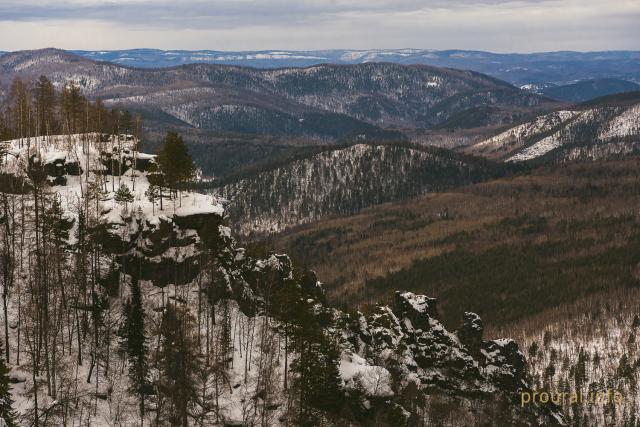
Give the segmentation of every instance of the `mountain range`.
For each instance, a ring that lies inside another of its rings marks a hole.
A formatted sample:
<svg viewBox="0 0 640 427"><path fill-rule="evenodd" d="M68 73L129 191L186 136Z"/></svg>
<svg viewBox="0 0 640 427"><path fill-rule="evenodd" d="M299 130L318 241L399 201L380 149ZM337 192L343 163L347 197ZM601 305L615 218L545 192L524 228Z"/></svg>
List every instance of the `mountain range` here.
<svg viewBox="0 0 640 427"><path fill-rule="evenodd" d="M224 422L239 423L245 402L261 401L263 422L284 416L286 386L259 391L247 348L259 320L276 325L291 313L270 298L294 289L326 330L341 337L334 359L339 371L334 375L346 396L346 419L369 425L382 418L412 426L416 390L425 392L430 414L448 413L472 426L476 419L487 425L563 425L564 419L554 406L518 411L517 393L535 383L537 390L614 389L635 392L640 365L634 331L640 326L631 301L621 302L640 282L640 232L636 214L640 193L637 172L640 149L640 92L632 92L634 52L588 54L556 53L524 56L532 65L514 67L508 72L539 76L540 82L506 81L474 71L377 61L385 50L358 57L353 51L349 63L261 68L222 64L176 64L164 69L149 65L141 68L105 61L109 54L74 53L49 49L0 55L0 101L8 101L10 81L16 76L30 82L44 73L58 88L74 80L88 97L144 114L147 135L158 135L172 127L184 135L196 162L207 172L226 175L213 181L225 199L187 191L166 201L161 213L148 178L155 157L139 153L132 137L89 135L17 140L0 144L6 187L40 176L26 173L22 165L42 168L50 206L60 205L60 216L78 225L68 243L74 255L55 269L74 289L81 264L75 263L83 205L100 226L91 232L92 243L103 250L104 286L117 310L125 300L120 289L143 281L146 310L157 323L169 300L204 319L212 313L212 329L222 337L227 324L235 326L241 351L230 350L229 380L221 394ZM571 422L596 425L628 425L637 397L620 409L561 406ZM532 377L527 376L524 356L510 340L483 341L482 324L475 311L492 327L524 335ZM94 372L105 390L83 385L102 417L111 414L107 378L99 367ZM38 382L17 368L12 373L17 395L25 403ZM134 167L118 177L104 173L100 162L120 151L121 159ZM447 57L452 61L474 60L490 69L490 55L460 51ZM4 207L21 205L27 216L32 214L29 185ZM437 137L465 141L453 150L432 147ZM262 240L240 249L230 231ZM19 225L20 215L0 217L30 234L34 229ZM315 275L296 264L314 266L328 285L322 288ZM21 307L20 291L9 295L10 310ZM105 178L113 184L97 191L88 182ZM323 289L334 305L360 309L363 313L326 306ZM280 58L252 58L256 61L284 60L292 54L271 52ZM573 80L549 80L557 68ZM130 199L114 188L115 181L132 191ZM576 340L573 325L579 323L587 336ZM575 303L575 315L565 318L563 310ZM274 255L268 244L293 256ZM19 337L6 346L13 352L20 342ZM113 402L127 394L116 387ZM80 203L86 189L92 203ZM420 52L399 51L406 59ZM41 153L30 157L34 145ZM597 305L592 300L607 293Z"/></svg>
<svg viewBox="0 0 640 427"><path fill-rule="evenodd" d="M370 62L389 62L403 64L422 64L471 70L484 73L504 80L516 85L535 84L552 82L561 84L579 80L613 77L640 82L640 52L629 51L581 52L547 52L526 54L455 50L403 49L343 50L299 51L275 50L232 52L205 50L196 51L176 50L132 49L111 51L76 51L75 53L95 60L115 62L127 66L152 68L176 66L191 63L211 63L257 67L262 68L301 67L322 64L356 64Z"/></svg>
<svg viewBox="0 0 640 427"><path fill-rule="evenodd" d="M447 122L453 117L467 127L466 116L474 116L473 126L506 125L531 113L551 108L555 103L546 97L519 89L506 82L475 72L420 65L404 65L388 63L369 63L350 65L316 65L305 68L260 69L214 64L193 64L161 69L135 68L107 62L98 62L66 51L47 49L12 53L0 56L0 101L7 98L11 81L17 77L32 82L41 75L47 75L57 88L74 81L89 98L101 97L108 106L120 106L143 114L149 136L159 139L167 128L178 128L205 141L242 135L259 135L305 145L341 141L364 137L370 140L402 140L397 130L434 127ZM491 114L478 115L477 110L491 108ZM204 171L218 174L218 170Z"/></svg>

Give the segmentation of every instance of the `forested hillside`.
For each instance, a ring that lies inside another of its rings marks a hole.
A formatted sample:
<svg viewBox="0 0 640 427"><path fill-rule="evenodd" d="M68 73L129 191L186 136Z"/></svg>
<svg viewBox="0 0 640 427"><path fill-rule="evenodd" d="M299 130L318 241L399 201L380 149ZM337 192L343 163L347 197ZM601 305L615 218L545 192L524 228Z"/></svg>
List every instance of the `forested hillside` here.
<svg viewBox="0 0 640 427"><path fill-rule="evenodd" d="M267 68L300 67L322 64L356 64L370 62L389 62L408 65L417 64L471 70L492 76L529 89L549 85L566 85L568 81L611 78L640 82L640 53L636 51L577 52L573 51L526 53L500 53L466 50L393 49L294 51L273 50L236 52L207 50L192 51L180 50L136 49L113 51L75 51L80 55L96 60L107 61L129 66L151 68L176 66L191 63L212 63Z"/></svg>
<svg viewBox="0 0 640 427"><path fill-rule="evenodd" d="M245 177L239 177L218 189L221 195L229 200L229 214L241 234L260 234L277 232L295 225L311 222L328 216L353 214L366 207L391 201L405 200L426 193L440 191L462 185L485 180L506 174L507 168L482 160L431 147L415 147L395 144L383 145L356 144L345 148L332 149L262 171L258 171Z"/></svg>
<svg viewBox="0 0 640 427"><path fill-rule="evenodd" d="M637 311L640 256L640 229L637 218L640 189L637 157L623 160L568 163L552 167L539 168L510 177L418 197L410 201L380 205L363 210L357 215L330 218L291 229L272 237L271 243L301 263L312 265L325 280L328 299L335 304L363 309L393 300L394 289L401 288L436 297L441 320L446 327L454 328L465 311L471 309L482 317L491 337L512 336L523 344L537 390L558 393L582 390L584 394L618 390L625 398L621 405L564 404L564 413L574 425L632 426L637 409L637 327L633 326Z"/></svg>
<svg viewBox="0 0 640 427"><path fill-rule="evenodd" d="M635 82L612 78L603 78L599 79L586 80L570 84L557 86L555 85L548 87L540 91L543 95L556 99L575 102L582 102L609 95L627 92L640 91L640 85Z"/></svg>
<svg viewBox="0 0 640 427"><path fill-rule="evenodd" d="M391 295L394 288L410 286L412 291L426 293L440 299L439 310L446 325L454 328L462 310L471 309L479 313L491 328L521 319L542 310L574 300L576 296L607 289L634 286L638 282L633 267L638 263L638 228L635 212L640 192L637 174L638 159L620 161L576 163L535 170L513 176L425 195L400 203L390 203L364 209L359 214L326 219L288 230L272 237L272 243L302 263L312 265L325 280L328 297L337 304L371 305Z"/></svg>
<svg viewBox="0 0 640 427"><path fill-rule="evenodd" d="M581 298L565 306L548 310L539 315L500 329L501 333L508 331L518 337L530 363L530 370L536 389L554 393L575 389L583 389L585 394L607 393L608 389L617 391L621 397L616 403L603 399L580 403L563 402L563 411L572 419L574 424L587 425L632 426L638 423L638 357L640 350L638 340L640 321L638 310L640 295L636 287Z"/></svg>

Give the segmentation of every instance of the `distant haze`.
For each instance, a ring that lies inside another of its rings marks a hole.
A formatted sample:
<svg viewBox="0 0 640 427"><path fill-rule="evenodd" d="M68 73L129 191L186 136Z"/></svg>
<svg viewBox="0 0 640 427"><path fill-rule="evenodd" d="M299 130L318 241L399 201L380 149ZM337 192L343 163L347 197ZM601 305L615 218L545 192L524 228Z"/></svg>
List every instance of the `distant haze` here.
<svg viewBox="0 0 640 427"><path fill-rule="evenodd" d="M590 51L599 50L640 50L640 2L636 0L514 0L304 0L187 0L177 1L157 0L3 0L0 4L0 49L9 51L53 46L66 49L121 49L139 47L174 49L254 50L267 49L311 50L316 49L359 49L404 47L442 49L462 48L500 52L522 52L568 50Z"/></svg>

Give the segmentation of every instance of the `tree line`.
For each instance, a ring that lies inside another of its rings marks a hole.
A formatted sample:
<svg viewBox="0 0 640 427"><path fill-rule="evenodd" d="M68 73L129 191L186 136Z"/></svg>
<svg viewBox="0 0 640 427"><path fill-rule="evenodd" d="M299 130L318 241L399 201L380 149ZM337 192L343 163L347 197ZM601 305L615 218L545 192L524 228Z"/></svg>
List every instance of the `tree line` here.
<svg viewBox="0 0 640 427"><path fill-rule="evenodd" d="M132 134L140 129L140 117L132 115L129 111L115 108L107 108L101 99L90 101L83 94L80 86L74 82L70 82L58 89L50 79L45 76L41 76L34 82L26 82L16 77L10 86L5 106L0 111L0 140L19 139L41 136L95 132L110 134Z"/></svg>

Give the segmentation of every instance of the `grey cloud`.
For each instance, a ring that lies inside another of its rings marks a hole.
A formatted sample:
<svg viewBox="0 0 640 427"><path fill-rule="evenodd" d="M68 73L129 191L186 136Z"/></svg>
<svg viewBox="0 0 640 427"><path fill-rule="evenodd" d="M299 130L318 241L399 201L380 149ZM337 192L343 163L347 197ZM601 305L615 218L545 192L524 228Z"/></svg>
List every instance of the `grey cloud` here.
<svg viewBox="0 0 640 427"><path fill-rule="evenodd" d="M358 49L408 47L442 49L452 48L520 52L547 50L593 50L640 49L640 2L636 0L617 0L613 2L598 0L268 0L127 0L0 0L0 51L53 45L69 49L117 49L139 47L236 50L279 49L300 50L337 48Z"/></svg>
<svg viewBox="0 0 640 427"><path fill-rule="evenodd" d="M215 25L230 28L251 25L315 22L330 20L344 13L359 13L364 14L409 12L430 9L456 9L513 2L509 0L461 0L457 1L435 0L368 0L314 0L310 1L290 0L250 0L246 1L198 0L175 1L107 2L103 1L91 2L77 2L61 1L53 3L31 2L18 2L14 0L9 0L0 5L0 21L36 21L88 19L136 25L141 24L148 26L173 24L189 28L207 28ZM520 3L531 4L560 1L558 0L531 0Z"/></svg>

